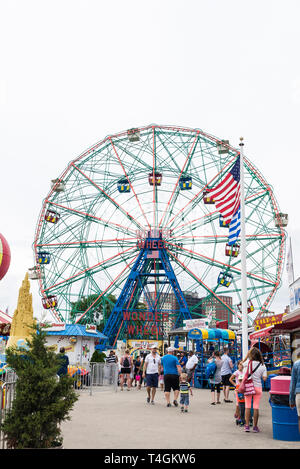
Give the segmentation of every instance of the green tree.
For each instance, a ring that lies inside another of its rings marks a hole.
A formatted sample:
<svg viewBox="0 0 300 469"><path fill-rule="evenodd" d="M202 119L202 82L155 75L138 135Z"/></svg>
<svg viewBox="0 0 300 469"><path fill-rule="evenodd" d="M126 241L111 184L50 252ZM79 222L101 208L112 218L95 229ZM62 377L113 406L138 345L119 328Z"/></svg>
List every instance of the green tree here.
<svg viewBox="0 0 300 469"><path fill-rule="evenodd" d="M7 364L17 373L16 391L11 410L9 410L2 425L2 429L5 435L8 447L17 449L28 448L50 448L62 442L60 423L70 419L69 414L78 398L73 386L73 379L68 375L57 378L57 372L61 364L58 356L46 346L46 332L42 331L37 327L32 331L31 340L26 341L28 349L21 351L15 347L10 347L6 351Z"/></svg>
<svg viewBox="0 0 300 469"><path fill-rule="evenodd" d="M94 302L96 301L99 295L97 294L93 294L86 297L81 298L77 301L72 303L72 307L70 317L71 322L75 322L78 316L80 316L92 305L92 307L78 322L78 324L86 325L87 324L97 324L97 330L102 331L107 320L110 315L117 300L114 294L110 294L102 297L93 305Z"/></svg>

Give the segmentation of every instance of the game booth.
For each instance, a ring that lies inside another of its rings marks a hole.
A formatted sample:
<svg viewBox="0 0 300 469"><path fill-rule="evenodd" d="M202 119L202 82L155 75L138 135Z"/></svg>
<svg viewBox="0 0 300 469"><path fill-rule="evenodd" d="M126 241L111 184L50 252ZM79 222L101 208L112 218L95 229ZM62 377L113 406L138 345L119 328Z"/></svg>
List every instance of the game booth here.
<svg viewBox="0 0 300 469"><path fill-rule="evenodd" d="M187 352L191 349L196 354L199 360L198 365L195 370L193 387L203 388L207 387L208 383L205 374L205 370L207 361L214 351L218 350L222 354L224 348L229 348L229 354L235 366L236 366L239 356L239 352L240 348L238 342L237 337L235 332L229 329L213 328L195 328L188 330L181 328L168 332L168 344L171 345L171 340L174 339L174 348L180 351L182 350ZM185 341L185 347L179 347L179 340Z"/></svg>

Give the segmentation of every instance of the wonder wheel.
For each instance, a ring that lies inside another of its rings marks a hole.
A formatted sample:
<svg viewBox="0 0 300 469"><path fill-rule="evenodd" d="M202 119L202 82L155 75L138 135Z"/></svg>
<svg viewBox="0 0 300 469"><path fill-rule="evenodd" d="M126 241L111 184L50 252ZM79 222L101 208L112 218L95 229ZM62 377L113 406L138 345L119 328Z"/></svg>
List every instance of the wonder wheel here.
<svg viewBox="0 0 300 469"><path fill-rule="evenodd" d="M233 167L239 156L239 150L231 146L228 141L219 139L200 130L178 127L149 125L108 136L73 160L56 180L52 180L52 188L43 203L36 230L34 245L35 264L31 271L31 278L38 278L44 308L49 309L57 320L64 322L95 322L95 313L103 314L106 322L119 301L119 312L142 310L156 312L168 310L174 324L179 325L178 318L205 317L210 311L215 320L227 320L229 324L238 321L241 298L241 268L239 239L234 245L228 245L228 229L209 195L209 189L214 188ZM285 218L280 212L271 187L249 159L245 157L245 185L248 305L249 319L267 311L281 281L285 241ZM139 285L127 284L131 272L139 272ZM121 318L112 324L108 335L119 332L122 325ZM161 241L165 256L162 260L157 243ZM147 252L142 265L141 252L146 246ZM167 275L169 264L172 272ZM180 305L180 294L184 297Z"/></svg>

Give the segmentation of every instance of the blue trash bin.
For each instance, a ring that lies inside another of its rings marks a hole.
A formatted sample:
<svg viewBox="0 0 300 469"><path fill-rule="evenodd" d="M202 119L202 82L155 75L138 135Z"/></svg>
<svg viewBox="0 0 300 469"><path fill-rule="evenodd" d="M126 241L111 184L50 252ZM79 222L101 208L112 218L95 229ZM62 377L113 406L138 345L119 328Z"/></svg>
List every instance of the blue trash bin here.
<svg viewBox="0 0 300 469"><path fill-rule="evenodd" d="M287 441L300 441L300 435L298 427L298 417L296 408L291 409L290 407L286 406L282 406L271 403L272 413L273 435L273 439Z"/></svg>

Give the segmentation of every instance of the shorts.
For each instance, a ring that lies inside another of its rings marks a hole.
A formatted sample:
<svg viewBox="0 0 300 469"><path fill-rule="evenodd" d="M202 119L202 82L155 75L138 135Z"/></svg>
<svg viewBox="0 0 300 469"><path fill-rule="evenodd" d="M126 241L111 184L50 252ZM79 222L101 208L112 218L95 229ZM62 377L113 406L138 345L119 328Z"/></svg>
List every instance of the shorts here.
<svg viewBox="0 0 300 469"><path fill-rule="evenodd" d="M121 368L120 374L130 374L131 372L131 368Z"/></svg>
<svg viewBox="0 0 300 469"><path fill-rule="evenodd" d="M154 373L152 374L146 374L146 383L147 387L156 388L158 387L158 373Z"/></svg>
<svg viewBox="0 0 300 469"><path fill-rule="evenodd" d="M193 369L188 369L186 370L188 379L191 379L193 376L195 370Z"/></svg>
<svg viewBox="0 0 300 469"><path fill-rule="evenodd" d="M228 375L223 375L222 378L222 384L225 386L230 386L231 384L229 380L229 379L231 376L231 374L226 374Z"/></svg>
<svg viewBox="0 0 300 469"><path fill-rule="evenodd" d="M183 405L188 406L189 404L189 394L187 393L181 393L180 396L180 404Z"/></svg>
<svg viewBox="0 0 300 469"><path fill-rule="evenodd" d="M221 383L215 383L217 384L210 383L211 388L211 392L215 392L216 389L217 393L221 393L220 392Z"/></svg>
<svg viewBox="0 0 300 469"><path fill-rule="evenodd" d="M174 374L168 374L164 375L164 381L165 387L164 391L166 392L170 392L172 388L173 390L174 391L178 390L180 389L179 384L179 376Z"/></svg>
<svg viewBox="0 0 300 469"><path fill-rule="evenodd" d="M297 393L296 396L296 405L298 417L300 418L300 393Z"/></svg>
<svg viewBox="0 0 300 469"><path fill-rule="evenodd" d="M259 409L259 405L262 394L262 387L255 387L256 394L254 395L244 395L245 401L245 405L246 409L251 409L252 405L252 397L253 399L253 409Z"/></svg>

